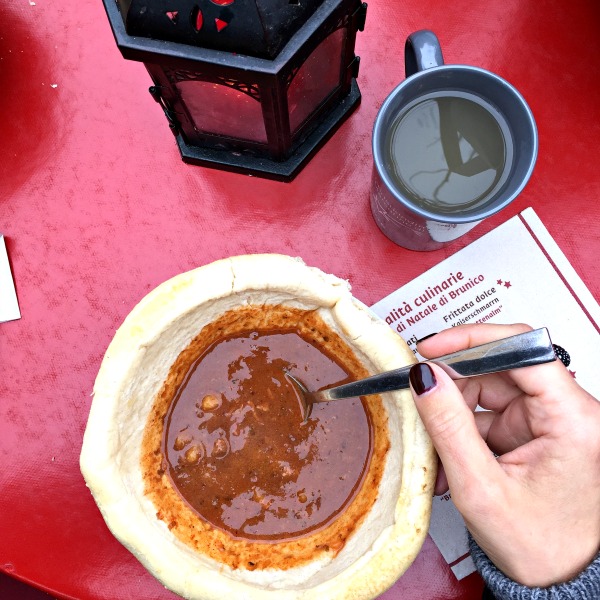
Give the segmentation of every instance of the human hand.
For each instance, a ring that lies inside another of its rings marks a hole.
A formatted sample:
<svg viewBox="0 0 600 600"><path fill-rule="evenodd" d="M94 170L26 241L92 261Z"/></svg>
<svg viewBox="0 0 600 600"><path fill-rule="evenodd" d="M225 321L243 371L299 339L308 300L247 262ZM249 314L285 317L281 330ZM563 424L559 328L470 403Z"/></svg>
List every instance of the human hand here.
<svg viewBox="0 0 600 600"><path fill-rule="evenodd" d="M417 408L438 452L442 465L435 490L439 495L449 487L454 501L474 539L498 568L515 581L533 587L544 587L571 579L591 562L600 549L600 403L578 385L559 360L548 364L455 381L434 364L422 363L411 368L411 386ZM418 344L420 355L431 358L531 330L527 325L485 325L459 326L442 332ZM487 411L472 412L478 404Z"/></svg>

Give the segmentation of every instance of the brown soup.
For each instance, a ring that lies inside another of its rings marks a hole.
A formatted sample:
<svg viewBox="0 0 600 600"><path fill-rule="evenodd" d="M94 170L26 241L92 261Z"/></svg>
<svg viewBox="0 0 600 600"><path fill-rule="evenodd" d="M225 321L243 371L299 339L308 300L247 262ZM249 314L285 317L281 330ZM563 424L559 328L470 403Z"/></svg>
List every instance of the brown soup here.
<svg viewBox="0 0 600 600"><path fill-rule="evenodd" d="M327 524L352 500L362 480L370 458L372 430L368 415L359 399L315 405L310 419L304 424L294 389L285 377L286 370L298 377L311 389L318 389L349 380L349 374L319 347L292 331L256 331L248 334L230 336L211 345L192 365L166 416L162 450L168 461L170 478L185 500L204 520L238 538L257 540L291 539L311 532Z"/></svg>

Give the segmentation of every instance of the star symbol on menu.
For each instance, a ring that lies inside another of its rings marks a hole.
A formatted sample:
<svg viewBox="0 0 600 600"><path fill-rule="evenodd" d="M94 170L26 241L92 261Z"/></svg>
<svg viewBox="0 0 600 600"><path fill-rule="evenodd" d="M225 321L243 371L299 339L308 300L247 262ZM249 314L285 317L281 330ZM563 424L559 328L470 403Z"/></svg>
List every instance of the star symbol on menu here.
<svg viewBox="0 0 600 600"><path fill-rule="evenodd" d="M502 285L503 283L502 279L498 279L497 281L497 285Z"/></svg>
<svg viewBox="0 0 600 600"><path fill-rule="evenodd" d="M504 287L508 288L507 289L511 287L511 285L510 281L505 281L504 283Z"/></svg>

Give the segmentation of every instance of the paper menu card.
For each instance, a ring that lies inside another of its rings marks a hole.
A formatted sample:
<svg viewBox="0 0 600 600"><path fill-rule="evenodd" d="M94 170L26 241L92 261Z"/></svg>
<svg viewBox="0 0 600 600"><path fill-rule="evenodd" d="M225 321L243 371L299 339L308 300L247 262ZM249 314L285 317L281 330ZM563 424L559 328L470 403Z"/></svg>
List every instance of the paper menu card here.
<svg viewBox="0 0 600 600"><path fill-rule="evenodd" d="M498 227L375 304L371 308L406 340L416 353L416 341L425 336L459 324L480 322L503 323L525 322L535 328L547 326L553 342L566 350L571 358L569 369L578 382L594 396L600 399L600 380L597 376L597 358L600 354L600 308L533 210L529 208ZM468 552L464 522L447 494L434 497L430 534L457 578L461 579L475 570Z"/></svg>
<svg viewBox="0 0 600 600"><path fill-rule="evenodd" d="M18 319L21 317L18 303L9 263L4 236L0 235L0 322L3 322Z"/></svg>

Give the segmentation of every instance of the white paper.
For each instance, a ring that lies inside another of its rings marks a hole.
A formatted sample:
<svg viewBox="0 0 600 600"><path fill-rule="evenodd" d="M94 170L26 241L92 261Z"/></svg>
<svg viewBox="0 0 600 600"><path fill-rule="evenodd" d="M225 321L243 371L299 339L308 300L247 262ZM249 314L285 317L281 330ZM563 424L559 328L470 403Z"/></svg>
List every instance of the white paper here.
<svg viewBox="0 0 600 600"><path fill-rule="evenodd" d="M8 259L4 237L0 234L0 322L8 321L18 319L21 317L13 280Z"/></svg>
<svg viewBox="0 0 600 600"><path fill-rule="evenodd" d="M406 340L415 352L417 339L459 324L480 322L507 323L525 322L535 328L547 326L553 342L565 348L571 357L570 372L582 386L600 399L600 387L595 362L600 354L600 307L532 209L530 208L506 222L375 304L372 309ZM464 524L449 495L434 497L430 534L457 578L461 579L475 570L468 552Z"/></svg>

